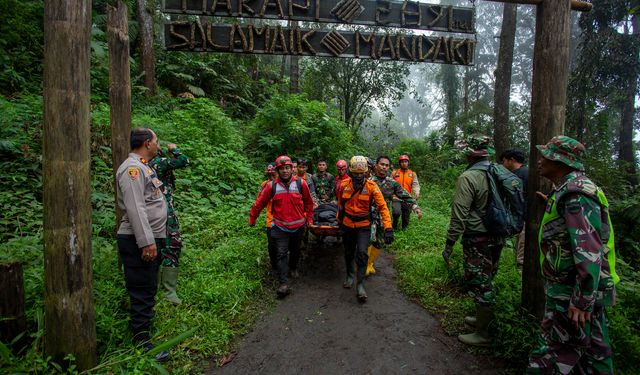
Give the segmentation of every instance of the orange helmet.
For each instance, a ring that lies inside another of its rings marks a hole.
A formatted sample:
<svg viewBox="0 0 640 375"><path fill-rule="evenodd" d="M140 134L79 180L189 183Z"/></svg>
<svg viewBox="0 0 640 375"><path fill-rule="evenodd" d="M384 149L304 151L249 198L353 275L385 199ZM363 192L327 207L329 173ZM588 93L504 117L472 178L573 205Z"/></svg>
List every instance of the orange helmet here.
<svg viewBox="0 0 640 375"><path fill-rule="evenodd" d="M340 160L336 163L336 167L338 170L345 169L348 167L347 162L344 160Z"/></svg>
<svg viewBox="0 0 640 375"><path fill-rule="evenodd" d="M293 167L292 159L287 156L283 155L276 158L275 163L275 169L277 169L283 166L288 165L292 167Z"/></svg>
<svg viewBox="0 0 640 375"><path fill-rule="evenodd" d="M399 155L398 162L399 162L403 160L410 161L410 159L408 155L401 155L400 157Z"/></svg>

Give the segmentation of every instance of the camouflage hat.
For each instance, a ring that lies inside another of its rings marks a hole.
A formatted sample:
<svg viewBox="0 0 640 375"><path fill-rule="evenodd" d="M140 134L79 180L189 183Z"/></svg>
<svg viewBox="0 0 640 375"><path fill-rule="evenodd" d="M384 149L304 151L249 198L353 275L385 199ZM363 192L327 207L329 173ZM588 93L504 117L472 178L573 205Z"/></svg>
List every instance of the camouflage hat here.
<svg viewBox="0 0 640 375"><path fill-rule="evenodd" d="M486 157L494 155L495 152L492 146L491 138L488 136L480 134L474 134L463 140L457 141L457 147L461 150L464 155L475 157Z"/></svg>
<svg viewBox="0 0 640 375"><path fill-rule="evenodd" d="M553 137L546 145L536 145L537 149L541 152L542 156L550 160L561 162L577 170L584 171L584 166L582 160L585 153L585 148L583 144L568 136L561 135Z"/></svg>

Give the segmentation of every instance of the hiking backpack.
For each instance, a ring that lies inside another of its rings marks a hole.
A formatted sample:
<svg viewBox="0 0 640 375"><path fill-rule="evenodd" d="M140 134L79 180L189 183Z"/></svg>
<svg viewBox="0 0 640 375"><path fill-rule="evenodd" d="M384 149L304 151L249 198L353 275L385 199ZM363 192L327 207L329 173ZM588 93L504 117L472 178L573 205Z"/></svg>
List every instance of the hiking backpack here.
<svg viewBox="0 0 640 375"><path fill-rule="evenodd" d="M481 170L486 172L489 189L489 193L486 207L486 211L482 219L483 223L490 234L501 236L511 236L521 232L524 226L525 198L523 192L523 183L520 178L500 164L492 163L487 164L477 164L471 167L470 170Z"/></svg>

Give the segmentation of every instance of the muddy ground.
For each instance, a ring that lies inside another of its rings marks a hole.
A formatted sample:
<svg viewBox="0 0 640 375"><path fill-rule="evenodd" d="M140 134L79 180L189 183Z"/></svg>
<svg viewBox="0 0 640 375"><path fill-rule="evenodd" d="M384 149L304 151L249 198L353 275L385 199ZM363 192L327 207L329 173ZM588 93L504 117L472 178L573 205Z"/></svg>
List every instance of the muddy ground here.
<svg viewBox="0 0 640 375"><path fill-rule="evenodd" d="M301 277L292 283L293 293L284 300L278 300L274 309L259 319L253 330L240 339L237 345L236 356L221 368L212 363L210 374L464 374L498 374L497 366L489 360L469 354L456 339L445 334L437 320L422 307L407 299L397 288L391 257L383 253L378 261L376 275L368 278L366 288L369 298L364 305L357 301L354 289L344 289L342 285L345 269L341 244L310 248L302 262Z"/></svg>

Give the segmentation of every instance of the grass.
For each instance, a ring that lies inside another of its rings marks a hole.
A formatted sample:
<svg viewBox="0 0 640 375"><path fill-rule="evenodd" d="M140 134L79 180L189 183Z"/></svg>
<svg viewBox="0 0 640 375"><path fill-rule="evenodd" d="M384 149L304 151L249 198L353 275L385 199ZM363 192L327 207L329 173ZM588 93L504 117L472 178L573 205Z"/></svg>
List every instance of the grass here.
<svg viewBox="0 0 640 375"><path fill-rule="evenodd" d="M390 250L396 257L395 266L397 270L400 288L409 296L440 318L443 327L448 334L455 335L468 332L463 323L464 316L473 313L475 308L472 298L465 294L463 286L462 250L459 242L455 245L451 268L446 267L441 255L443 249L450 216L450 201L454 191L436 186L423 187L424 194L419 203L424 213L422 221L412 216L411 226L400 232ZM492 328L496 337L493 348L473 351L482 354L504 359L510 368L506 372L522 372L526 365L529 353L537 344L539 325L538 319L530 315L520 307L521 287L521 277L515 266L515 255L511 241L507 241L501 256L499 270L494 282L498 290L496 320ZM608 312L616 372L620 374L635 374L634 364L640 363L640 330L637 322L633 317L637 315L638 293L637 274L628 269L626 282L618 285L619 304Z"/></svg>

